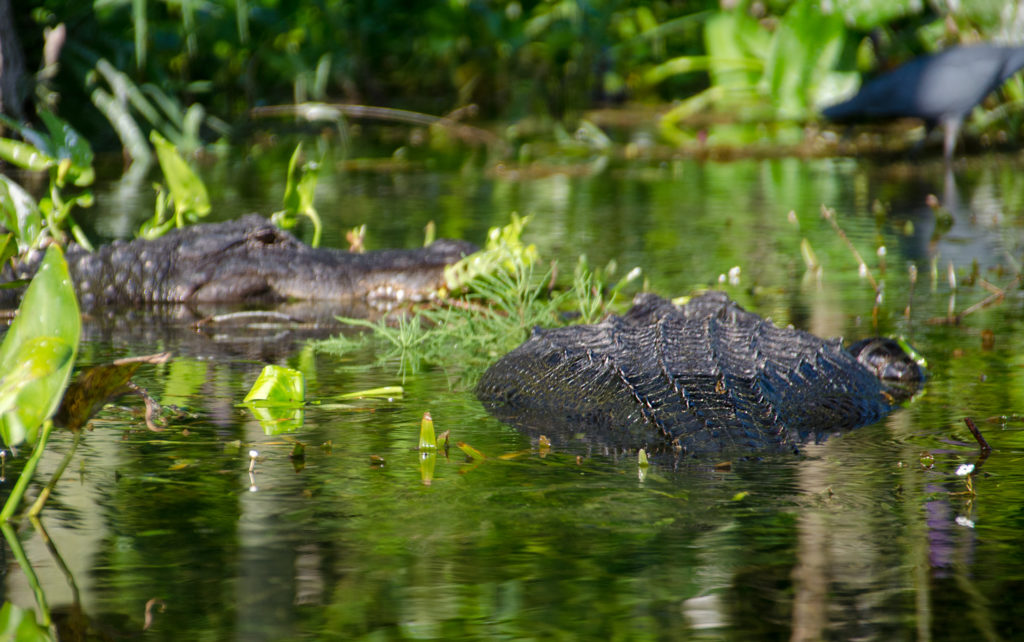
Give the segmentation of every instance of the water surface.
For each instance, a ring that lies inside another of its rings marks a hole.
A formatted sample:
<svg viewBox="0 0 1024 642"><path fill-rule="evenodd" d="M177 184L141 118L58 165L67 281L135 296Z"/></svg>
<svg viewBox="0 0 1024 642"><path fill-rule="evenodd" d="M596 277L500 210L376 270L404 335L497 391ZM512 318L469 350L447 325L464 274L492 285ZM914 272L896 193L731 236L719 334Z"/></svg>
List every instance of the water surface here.
<svg viewBox="0 0 1024 642"><path fill-rule="evenodd" d="M89 319L80 365L170 349L172 362L142 369L136 379L161 401L188 410L167 432L147 433L134 400L100 413L41 517L53 547L27 522L17 530L57 621L95 636L183 639L1012 639L1022 634L1018 605L1024 597L1024 474L1022 301L1018 282L1024 214L1024 167L1019 156L962 159L950 173L939 163L879 165L847 159L637 162L593 159L562 171L498 172L473 165L386 172L345 169L340 160L322 180L318 206L326 222L325 243L342 247L346 229L366 222L369 247L417 246L430 220L440 234L482 242L488 227L507 223L511 212L532 215L526 236L567 280L580 253L596 266L643 267L647 288L670 297L719 286L751 310L824 336L903 335L928 359L930 379L923 394L882 422L786 456L652 466L643 476L634 458L599 451L544 452L529 438L487 416L470 391L472 374L449 362L403 378L395 363L378 364L373 347L339 357L315 351L293 332L244 338L232 333L196 333L179 317L131 312ZM272 435L239 403L266 362L302 369L311 399L327 402L338 394L384 385L404 385L403 397L306 408L298 431ZM206 167L217 219L279 208L284 166L235 160ZM150 214L149 183L121 180L101 185L88 227L100 238L126 235ZM455 447L434 461L429 485L415 446L425 410L439 427L488 456L472 461ZM26 578L5 546L4 599L24 608L36 608ZM983 462L963 418L973 417L996 451ZM44 481L71 443L57 434L40 468ZM1006 296L952 324L942 322L1000 289ZM851 244L883 287L881 300L859 269ZM145 604L152 598L165 606L143 634ZM850 245L821 215L822 205L831 208ZM307 445L304 463L289 458L296 440ZM977 464L973 476L956 475L962 464ZM808 247L821 269L807 269ZM0 488L9 492L18 464ZM738 266L738 285L725 277ZM258 452L252 477L249 450Z"/></svg>

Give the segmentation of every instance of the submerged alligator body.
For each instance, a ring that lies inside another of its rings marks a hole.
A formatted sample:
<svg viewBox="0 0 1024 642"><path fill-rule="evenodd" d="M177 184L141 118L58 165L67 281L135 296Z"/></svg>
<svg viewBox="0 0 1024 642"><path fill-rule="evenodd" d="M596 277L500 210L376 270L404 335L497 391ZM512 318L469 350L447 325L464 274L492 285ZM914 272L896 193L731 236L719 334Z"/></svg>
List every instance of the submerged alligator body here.
<svg viewBox="0 0 1024 642"><path fill-rule="evenodd" d="M72 245L65 254L82 306L88 308L98 304L189 303L302 300L345 301L356 299L424 300L444 284L444 267L477 250L470 242L439 240L428 247L411 250L384 250L360 254L331 249L311 248L258 215L247 215L237 221L192 226L171 232L157 239L115 242L91 253ZM14 268L4 267L0 282L32 278L42 253L38 252ZM13 305L20 293L0 289L0 304Z"/></svg>
<svg viewBox="0 0 1024 642"><path fill-rule="evenodd" d="M694 454L729 451L793 451L801 442L872 423L882 418L921 386L922 374L916 362L892 339L866 339L844 350L839 340L827 341L800 330L779 328L756 314L748 312L720 292L709 292L680 307L652 294L640 295L627 315L610 317L599 324L535 331L529 340L499 360L483 375L476 392L491 414L515 426L565 442L583 438L587 444L626 448L646 447L657 453Z"/></svg>

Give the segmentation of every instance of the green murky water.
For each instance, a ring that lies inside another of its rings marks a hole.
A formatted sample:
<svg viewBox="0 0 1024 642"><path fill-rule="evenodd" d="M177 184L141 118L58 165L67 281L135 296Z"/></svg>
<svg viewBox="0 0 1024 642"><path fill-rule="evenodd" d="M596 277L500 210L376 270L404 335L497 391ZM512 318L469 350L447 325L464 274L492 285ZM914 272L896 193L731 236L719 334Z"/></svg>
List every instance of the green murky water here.
<svg viewBox="0 0 1024 642"><path fill-rule="evenodd" d="M343 245L345 229L367 222L370 247L419 244L428 220L444 235L481 241L488 227L506 223L511 211L534 215L526 236L567 275L581 252L595 265L642 266L650 289L673 297L712 284L738 265L739 285L721 285L749 309L825 336L905 335L928 360L930 378L924 394L883 422L805 449L802 456L734 461L727 471L704 462L673 470L655 465L642 477L635 462L597 452L541 454L529 438L485 415L457 370L436 368L402 380L394 364L378 368L369 349L340 358L315 352L292 335L242 339L229 333L195 333L182 321L133 313L87 323L81 365L169 349L177 355L168 365L144 367L136 379L161 401L193 411L164 433L145 432L138 404L106 409L95 421L41 517L46 534L24 522L17 530L50 608L67 636L184 640L377 639L1014 639L1024 634L1024 416L1024 299L1013 279L1024 256L1024 164L1018 156L964 160L950 176L937 164L875 166L850 160L633 163L596 163L525 176L460 167L386 172L340 170L322 182L318 206L327 223L326 244ZM265 363L287 364L305 372L310 400L381 385L405 384L403 398L353 402L346 408L309 407L298 432L269 436L248 411L236 407ZM207 177L221 217L276 210L283 187L256 162L211 165ZM91 230L105 236L124 235L149 213L149 184L120 181L101 188ZM489 456L470 462L458 449L436 459L428 486L415 447L421 414L429 409L437 427ZM5 546L3 598L23 608L38 608L25 576ZM821 204L835 208L838 222L885 290L873 315L874 294L847 245L820 214ZM996 451L983 462L962 418L973 417ZM986 299L997 288L1006 288L1004 299L966 315L958 326L936 322ZM58 434L40 467L45 480L71 443ZM807 272L801 244L814 250L822 272ZM308 446L301 467L288 457L297 439ZM977 464L973 477L956 475L962 464ZM8 463L4 493L19 468ZM926 205L927 194L937 195L943 210ZM153 624L142 633L149 599ZM249 449L259 453L251 476Z"/></svg>

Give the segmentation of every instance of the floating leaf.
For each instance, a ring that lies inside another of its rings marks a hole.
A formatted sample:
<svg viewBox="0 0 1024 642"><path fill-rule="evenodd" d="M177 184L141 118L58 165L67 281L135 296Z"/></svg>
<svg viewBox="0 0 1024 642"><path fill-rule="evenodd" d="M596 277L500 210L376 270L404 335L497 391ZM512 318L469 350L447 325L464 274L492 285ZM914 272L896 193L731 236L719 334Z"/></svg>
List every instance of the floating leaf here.
<svg viewBox="0 0 1024 642"><path fill-rule="evenodd" d="M303 408L305 393L304 378L301 371L276 365L267 365L263 370L243 401L260 423L265 433L269 435L295 431L302 426L304 418Z"/></svg>
<svg viewBox="0 0 1024 642"><path fill-rule="evenodd" d="M301 428L304 422L304 411L300 408L293 408L278 406L261 406L256 402L247 405L254 416L259 422L266 435L275 435L293 432Z"/></svg>
<svg viewBox="0 0 1024 642"><path fill-rule="evenodd" d="M419 441L419 450L424 451L434 451L437 447L437 443L432 418L429 412L425 412L421 421L421 427Z"/></svg>
<svg viewBox="0 0 1024 642"><path fill-rule="evenodd" d="M12 391L13 396L6 405L7 409L0 417L0 436L11 447L23 442L34 443L42 423L54 414L69 380L78 347L81 329L80 313L62 251L56 246L50 246L22 301L18 314L0 345L0 372L5 373L3 387Z"/></svg>
<svg viewBox="0 0 1024 642"><path fill-rule="evenodd" d="M420 466L421 480L424 485L429 486L432 484L436 463L437 456L436 452L420 452Z"/></svg>
<svg viewBox="0 0 1024 642"><path fill-rule="evenodd" d="M385 386L383 387L373 388L340 395L336 398L344 400L374 398L382 398L392 400L403 396L404 390L402 386Z"/></svg>
<svg viewBox="0 0 1024 642"><path fill-rule="evenodd" d="M304 404L305 399L305 392L304 377L301 371L277 365L266 365L242 402L247 403L257 401L262 402L260 406Z"/></svg>
<svg viewBox="0 0 1024 642"><path fill-rule="evenodd" d="M72 430L77 430L84 426L96 412L111 400L128 393L137 393L141 388L129 386L131 378L142 363L158 364L166 362L170 357L170 353L161 353L118 360L112 363L94 365L80 370L65 393L55 416L55 423Z"/></svg>
<svg viewBox="0 0 1024 642"><path fill-rule="evenodd" d="M437 436L437 449L447 451L449 444L450 430L446 430Z"/></svg>
<svg viewBox="0 0 1024 642"><path fill-rule="evenodd" d="M485 460L487 457L480 451L464 442L457 442L457 446L469 457L476 460Z"/></svg>

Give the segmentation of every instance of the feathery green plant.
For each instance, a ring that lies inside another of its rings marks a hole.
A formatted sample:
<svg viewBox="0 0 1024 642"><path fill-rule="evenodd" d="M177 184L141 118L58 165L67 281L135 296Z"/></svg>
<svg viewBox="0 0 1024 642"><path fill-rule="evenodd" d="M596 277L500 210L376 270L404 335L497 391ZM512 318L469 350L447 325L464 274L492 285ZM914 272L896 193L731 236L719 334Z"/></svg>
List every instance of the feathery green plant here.
<svg viewBox="0 0 1024 642"><path fill-rule="evenodd" d="M354 337L342 335L316 344L317 348L326 352L342 354L365 347L369 341L384 347L375 353L381 363L398 361L400 374L415 373L427 364L456 367L461 378L472 381L497 358L515 347L528 337L532 328L562 325L570 318L590 324L614 309L623 288L639 276L640 269L633 269L608 289L604 281L614 273L614 263L603 270L592 270L582 256L576 268L572 287L561 291L551 286L554 267L539 273L536 269L536 248L524 245L519 238L526 220L514 216L512 223L502 228L494 228L488 233L488 247L456 264L449 272L450 291L465 290L461 295L445 300L446 305L419 310L414 314L376 321L361 319L341 319L344 323L372 330Z"/></svg>

